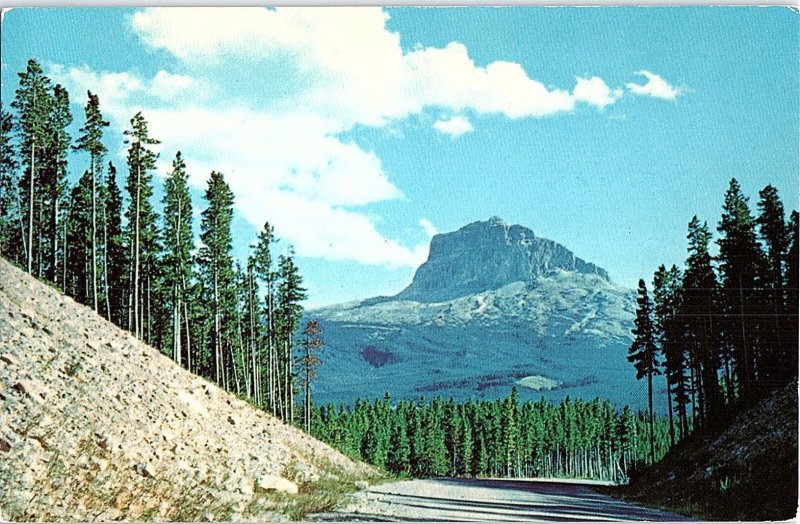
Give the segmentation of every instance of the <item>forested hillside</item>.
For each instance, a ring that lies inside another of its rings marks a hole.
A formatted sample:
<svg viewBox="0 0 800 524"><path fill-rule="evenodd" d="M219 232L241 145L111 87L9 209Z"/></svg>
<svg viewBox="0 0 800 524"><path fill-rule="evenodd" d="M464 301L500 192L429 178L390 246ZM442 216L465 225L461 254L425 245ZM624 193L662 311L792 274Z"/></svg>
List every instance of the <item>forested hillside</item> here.
<svg viewBox="0 0 800 524"><path fill-rule="evenodd" d="M234 259L232 252L233 194L221 171L210 172L198 221L189 191L185 160L178 151L169 172L164 174L163 201L154 202L157 137L151 136L145 114L132 115L129 128L124 131L127 162L122 168L104 160L108 149L121 146L104 141L105 122L100 98L89 91L83 116L71 115L69 92L46 77L37 61L30 59L20 77L11 113L0 107L0 254L170 357L176 363L234 393L286 421L300 420L295 397L297 390L307 390L315 361L311 354L296 358L295 349L305 291L291 248L278 252L273 228L266 222L244 265ZM77 137L68 132L74 119L82 125ZM68 171L84 173L74 184L68 177ZM310 349L315 347L312 325L308 327ZM193 232L199 224L199 239Z"/></svg>
<svg viewBox="0 0 800 524"><path fill-rule="evenodd" d="M798 212L793 210L788 220L776 189L768 185L759 192L758 216L753 216L738 180L732 179L725 194L722 214L717 227L717 256L711 254L712 235L707 224L694 215L688 225L688 255L684 269L659 267L653 276L653 301L643 279L639 282L635 336L628 358L634 364L638 378L648 380L651 419L653 415L653 376L666 374L671 437L673 442L685 438L692 430L715 431L725 427L735 417L761 399L798 379ZM692 413L695 424L689 424Z"/></svg>

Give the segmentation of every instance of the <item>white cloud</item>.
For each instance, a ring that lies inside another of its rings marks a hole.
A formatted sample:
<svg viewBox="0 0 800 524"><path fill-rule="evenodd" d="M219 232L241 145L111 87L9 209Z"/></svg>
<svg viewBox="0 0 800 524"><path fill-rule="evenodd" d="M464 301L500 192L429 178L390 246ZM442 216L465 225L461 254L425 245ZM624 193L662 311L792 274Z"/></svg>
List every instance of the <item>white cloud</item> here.
<svg viewBox="0 0 800 524"><path fill-rule="evenodd" d="M456 116L446 120L439 120L432 125L437 130L441 132L452 136L457 137L474 130L473 126L468 119L460 116Z"/></svg>
<svg viewBox="0 0 800 524"><path fill-rule="evenodd" d="M172 100L178 95L185 93L190 89L194 87L194 82L191 77L184 75L172 74L164 70L159 70L151 82L149 92L154 96L167 100ZM193 90L192 96L197 96L196 90Z"/></svg>
<svg viewBox="0 0 800 524"><path fill-rule="evenodd" d="M679 94L679 90L672 86L661 77L648 71L643 70L636 73L647 78L647 82L643 85L632 83L627 83L627 88L633 93L639 95L645 95L667 100L675 100Z"/></svg>
<svg viewBox="0 0 800 524"><path fill-rule="evenodd" d="M69 68L53 66L53 77L66 79L70 92L85 93L87 88L99 94L103 111L117 129L125 129L135 111L142 111L150 124L151 135L164 141L160 162L167 170L175 150L182 150L193 186L203 188L211 169L223 171L236 196L236 203L245 218L259 228L268 218L280 237L294 244L299 255L393 266L416 266L427 257L427 246L411 246L383 236L375 225L380 219L358 207L403 197L375 153L341 137L358 125L392 129L391 123L435 109L447 114L501 115L512 119L549 116L573 111L578 101L603 109L621 96L598 77L577 79L574 92L550 86L530 77L520 64L498 60L479 67L463 44L454 41L442 48L420 47L403 51L399 34L386 29L388 14L379 8L157 8L138 11L129 18L131 28L145 46L172 54L176 59L173 71L160 70L151 79L129 72L96 72L87 67ZM438 131L455 136L474 130L468 118L456 116L433 124ZM430 235L436 229L423 218L418 224Z"/></svg>
<svg viewBox="0 0 800 524"><path fill-rule="evenodd" d="M576 84L573 92L573 96L576 100L585 102L595 106L602 110L607 106L616 102L622 95L621 89L612 90L601 78L595 76L591 78L576 77Z"/></svg>
<svg viewBox="0 0 800 524"><path fill-rule="evenodd" d="M419 220L419 224L423 229L428 237L432 237L439 233L437 229L427 218L423 218Z"/></svg>
<svg viewBox="0 0 800 524"><path fill-rule="evenodd" d="M379 126L421 111L427 107L442 106L457 112L467 108L486 114L501 114L510 118L539 117L574 110L575 100L568 91L549 87L529 77L520 64L497 60L482 68L476 65L463 44L452 42L443 48L426 47L403 52L399 35L386 29L387 14L379 8L315 8L281 7L273 10L256 8L175 9L165 8L146 9L131 16L131 25L144 43L153 48L166 50L190 65L212 66L230 58L251 60L255 76L261 71L260 66L269 66L265 73L273 71L278 60L280 66L293 65L303 81L294 86L292 104L327 118L337 127L347 129L356 124ZM287 95L283 92L277 92L276 99Z"/></svg>

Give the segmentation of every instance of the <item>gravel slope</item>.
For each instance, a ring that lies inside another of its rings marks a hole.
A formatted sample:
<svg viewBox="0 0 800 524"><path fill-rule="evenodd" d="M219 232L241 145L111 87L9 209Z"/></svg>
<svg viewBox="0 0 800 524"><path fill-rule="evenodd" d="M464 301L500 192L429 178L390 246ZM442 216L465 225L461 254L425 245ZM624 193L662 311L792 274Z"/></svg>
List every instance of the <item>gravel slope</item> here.
<svg viewBox="0 0 800 524"><path fill-rule="evenodd" d="M374 474L372 468L352 461L330 447L286 425L174 364L171 360L77 303L0 259L0 520L77 521L107 520L277 519L284 518L274 496L262 493L259 479L286 478L302 486L321 479L358 478Z"/></svg>

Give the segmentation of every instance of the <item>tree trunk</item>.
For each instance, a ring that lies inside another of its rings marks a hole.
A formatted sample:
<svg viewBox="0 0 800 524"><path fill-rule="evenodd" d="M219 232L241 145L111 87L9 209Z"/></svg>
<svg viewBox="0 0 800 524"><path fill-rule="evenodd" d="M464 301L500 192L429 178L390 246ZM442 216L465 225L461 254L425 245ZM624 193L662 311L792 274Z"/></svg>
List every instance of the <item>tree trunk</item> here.
<svg viewBox="0 0 800 524"><path fill-rule="evenodd" d="M136 197L134 224L134 240L133 281L132 285L133 289L133 311L135 335L140 338L142 334L140 322L139 309L139 270L140 248L139 242L140 240L140 205L141 161L138 157L137 151L137 174Z"/></svg>
<svg viewBox="0 0 800 524"><path fill-rule="evenodd" d="M103 282L105 298L106 313L106 317L108 320L112 320L112 315L110 303L110 293L108 279L108 217L105 204L103 207Z"/></svg>
<svg viewBox="0 0 800 524"><path fill-rule="evenodd" d="M29 274L32 274L33 264L33 230L34 208L34 194L35 162L35 140L31 142L30 157L31 158L30 165L29 201L28 245L27 270ZM35 92L34 94L34 105L35 103Z"/></svg>
<svg viewBox="0 0 800 524"><path fill-rule="evenodd" d="M92 251L92 285L93 307L95 312L98 312L97 283L97 263L96 242L97 238L96 233L96 185L95 162L94 152L91 156L92 195L92 231L91 235Z"/></svg>
<svg viewBox="0 0 800 524"><path fill-rule="evenodd" d="M214 323L215 335L214 337L215 341L214 345L215 377L215 381L219 386L221 382L220 377L220 342L220 316L219 307L218 284L218 273L215 262L215 266L213 270L214 288Z"/></svg>
<svg viewBox="0 0 800 524"><path fill-rule="evenodd" d="M653 400L653 394L652 373L648 373L648 390L649 412L650 440L650 448L651 464L655 464L654 437L654 423Z"/></svg>
<svg viewBox="0 0 800 524"><path fill-rule="evenodd" d="M667 376L667 391L668 409L669 415L670 435L670 439L671 447L674 447L675 443L675 439L673 417L673 409L671 392L671 388L669 379Z"/></svg>
<svg viewBox="0 0 800 524"><path fill-rule="evenodd" d="M59 235L58 224L59 200L58 195L58 184L56 179L55 189L52 194L53 202L51 220L51 246L52 250L51 255L51 265L49 273L50 280L58 287L58 278L59 274L58 269L58 239ZM63 291L63 285L61 287Z"/></svg>

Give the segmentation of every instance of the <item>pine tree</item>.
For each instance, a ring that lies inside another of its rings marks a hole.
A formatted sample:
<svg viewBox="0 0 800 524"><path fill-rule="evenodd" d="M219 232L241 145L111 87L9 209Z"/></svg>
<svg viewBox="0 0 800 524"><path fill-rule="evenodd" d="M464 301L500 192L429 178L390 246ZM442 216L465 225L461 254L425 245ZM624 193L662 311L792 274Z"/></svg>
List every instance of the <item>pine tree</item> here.
<svg viewBox="0 0 800 524"><path fill-rule="evenodd" d="M405 403L398 406L392 427L390 444L387 459L387 466L392 473L399 474L408 473L410 466L411 445L408 436L407 423L407 413L405 409Z"/></svg>
<svg viewBox="0 0 800 524"><path fill-rule="evenodd" d="M784 207L774 186L769 185L760 191L758 207L760 212L756 220L759 236L766 250L766 257L761 276L763 287L765 305L772 317L764 322L769 326L764 332L765 353L762 358L763 380L773 387L778 387L792 379L791 369L796 366L796 355L793 359L791 348L794 342L787 336L791 330L786 329L788 317L786 282L786 261L789 239L789 233L786 222Z"/></svg>
<svg viewBox="0 0 800 524"><path fill-rule="evenodd" d="M786 323L788 329L786 334L787 346L786 352L787 366L787 378L797 380L798 374L798 321L798 301L799 291L798 278L800 274L798 247L800 240L800 228L797 211L792 211L788 225L788 245L786 263L787 312L788 316Z"/></svg>
<svg viewBox="0 0 800 524"><path fill-rule="evenodd" d="M665 371L668 385L667 389L670 426L671 445L675 443L673 420L673 412L677 410L682 438L685 434L686 406L688 399L686 391L685 359L681 337L681 329L677 316L681 303L681 273L674 264L668 271L662 264L655 273L653 283L653 291L656 339L664 356Z"/></svg>
<svg viewBox="0 0 800 524"><path fill-rule="evenodd" d="M719 323L714 319L719 307L717 302L718 286L708 249L710 238L708 227L695 216L689 224L688 241L688 255L682 286L681 318L683 319L685 340L691 354L690 365L695 379L698 396L698 409L695 415L702 422L717 423L722 407L722 398L718 378L718 371L720 367L720 353Z"/></svg>
<svg viewBox="0 0 800 524"><path fill-rule="evenodd" d="M125 304L125 290L129 288L128 273L125 269L129 262L126 256L125 236L122 225L122 210L123 206L122 195L116 179L117 171L113 163L109 161L107 168L104 204L102 209L104 229L103 233L105 246L104 255L105 294L107 298L106 308L110 320L120 326L125 326L127 319L127 308Z"/></svg>
<svg viewBox="0 0 800 524"><path fill-rule="evenodd" d="M92 250L92 293L94 310L98 312L98 294L97 289L98 285L97 268L98 263L97 250L97 211L98 207L97 198L97 167L102 163L102 159L107 150L102 142L103 134L103 128L110 124L103 119L99 106L99 100L97 95L87 91L88 101L85 107L85 124L80 130L81 134L75 147L76 150L86 151L90 157L90 167L89 172L92 178L92 221L91 228Z"/></svg>
<svg viewBox="0 0 800 524"><path fill-rule="evenodd" d="M128 328L133 330L135 335L142 338L145 332L143 324L143 291L146 287L147 279L143 272L154 267L157 236L155 214L150 201L153 191L151 170L155 169L156 154L148 148L161 142L149 136L146 120L140 112L134 115L130 122L131 128L123 133L128 137L126 141L129 145L128 154L128 163L129 173L127 187L129 198L129 207L126 213L127 223L127 244L130 250L129 261L130 268L128 298Z"/></svg>
<svg viewBox="0 0 800 524"><path fill-rule="evenodd" d="M514 475L514 467L516 463L518 448L517 442L519 437L517 416L518 404L518 394L516 387L512 387L511 395L504 400L503 405L502 418L503 446L505 449L505 461L504 468L506 477Z"/></svg>
<svg viewBox="0 0 800 524"><path fill-rule="evenodd" d="M280 396L277 391L278 383L277 379L279 371L277 355L277 344L275 318L275 283L277 274L273 266L272 245L275 241L273 227L267 222L259 234L253 255L253 266L255 274L263 285L265 290L264 303L264 309L266 332L266 343L268 352L267 359L267 405L273 415L277 415L277 400Z"/></svg>
<svg viewBox="0 0 800 524"><path fill-rule="evenodd" d="M633 363L637 371L637 380L647 377L648 382L648 396L650 428L650 449L651 463L655 463L655 445L653 437L653 376L661 374L654 337L652 314L652 307L644 280L639 280L637 303L638 305L633 333L635 338L629 350L628 361Z"/></svg>
<svg viewBox="0 0 800 524"><path fill-rule="evenodd" d="M20 228L21 220L19 205L18 180L16 173L18 166L15 156L15 149L12 142L13 122L11 114L3 110L0 104L0 255L16 260L21 262L23 256L19 249L21 244L22 232Z"/></svg>
<svg viewBox="0 0 800 524"><path fill-rule="evenodd" d="M719 250L718 256L725 308L725 330L732 346L736 362L736 372L742 395L746 403L750 401L756 396L757 367L759 360L760 332L763 328L763 298L758 289L760 285L759 276L764 263L762 252L756 237L755 221L750 212L747 198L743 195L737 179L732 179L725 197L722 217L717 230L722 234L718 240Z"/></svg>
<svg viewBox="0 0 800 524"><path fill-rule="evenodd" d="M165 181L164 210L164 242L165 246L164 263L164 284L170 293L172 352L173 361L182 363L183 347L182 340L185 336L187 342L192 338L188 332L182 335L183 327L186 323L185 306L191 275L191 251L193 246L192 225L192 206L188 188L188 178L185 163L180 152L177 152L172 166L172 170ZM188 353L185 359L188 368Z"/></svg>
<svg viewBox="0 0 800 524"><path fill-rule="evenodd" d="M293 360L294 334L298 328L303 309L301 304L306 298L306 291L302 284L302 278L294 261L294 253L291 248L288 254L279 256L278 271L277 275L278 279L276 319L276 330L279 342L278 346L279 350L278 354L280 387L283 393L281 401L283 420L294 421L294 381Z"/></svg>
<svg viewBox="0 0 800 524"><path fill-rule="evenodd" d="M265 408L262 395L262 373L263 359L261 350L263 337L263 330L258 314L260 300L255 275L255 259L252 254L248 259L246 281L245 287L246 291L244 309L247 319L247 334L249 363L250 389L249 393L255 404L263 409Z"/></svg>
<svg viewBox="0 0 800 524"><path fill-rule="evenodd" d="M230 351L230 344L233 310L235 306L233 261L231 253L232 247L231 225L233 216L234 196L221 172L213 171L209 179L205 197L208 206L202 213L200 237L203 245L200 250L199 260L205 281L205 286L212 300L211 304L213 319L210 342L212 346L214 381L223 387L228 388L228 378L226 374L226 348Z"/></svg>
<svg viewBox="0 0 800 524"><path fill-rule="evenodd" d="M92 189L91 174L86 170L71 191L71 195L65 247L67 251L66 274L64 281L64 286L66 293L82 304L91 305L92 298L91 291L91 217Z"/></svg>
<svg viewBox="0 0 800 524"><path fill-rule="evenodd" d="M46 128L47 140L46 157L42 159L41 185L42 189L42 212L48 215L41 222L41 228L47 227L47 231L40 231L38 244L43 252L39 262L47 268L45 277L53 283L58 283L60 258L59 254L59 229L67 188L67 155L70 145L71 138L67 130L72 121L68 92L60 85L56 85L53 90L51 105Z"/></svg>
<svg viewBox="0 0 800 524"><path fill-rule="evenodd" d="M11 105L17 112L16 131L23 156L24 175L21 181L22 195L27 204L27 234L23 238L23 243L26 254L26 265L28 273L33 274L34 260L34 231L40 228L42 224L37 224L35 210L37 202L41 203L42 195L38 180L41 157L48 144L48 119L52 103L50 80L45 76L39 64L35 60L29 59L25 73L18 73L20 79L15 98Z"/></svg>

